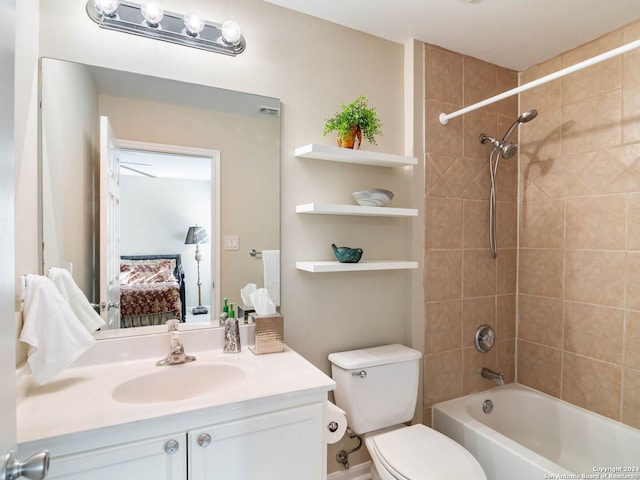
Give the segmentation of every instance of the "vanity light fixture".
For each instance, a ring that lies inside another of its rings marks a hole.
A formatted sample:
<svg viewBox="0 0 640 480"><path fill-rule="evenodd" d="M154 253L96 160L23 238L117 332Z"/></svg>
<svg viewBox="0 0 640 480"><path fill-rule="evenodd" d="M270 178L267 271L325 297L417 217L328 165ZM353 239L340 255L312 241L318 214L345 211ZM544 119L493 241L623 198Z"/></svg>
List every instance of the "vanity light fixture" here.
<svg viewBox="0 0 640 480"><path fill-rule="evenodd" d="M232 56L242 53L245 49L246 42L236 21L228 20L221 24L206 21L198 12L192 10L183 15L165 11L156 0L143 0L142 5L126 1L110 0L89 0L86 6L87 15L102 28L143 36Z"/></svg>

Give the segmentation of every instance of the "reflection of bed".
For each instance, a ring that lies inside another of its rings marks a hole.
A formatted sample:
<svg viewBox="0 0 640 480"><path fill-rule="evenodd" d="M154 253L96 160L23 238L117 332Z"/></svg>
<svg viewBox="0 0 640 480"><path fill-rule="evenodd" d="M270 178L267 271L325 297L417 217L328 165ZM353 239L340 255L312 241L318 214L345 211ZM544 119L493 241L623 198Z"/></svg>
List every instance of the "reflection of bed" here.
<svg viewBox="0 0 640 480"><path fill-rule="evenodd" d="M121 327L133 327L164 324L167 320L176 318L184 322L186 318L184 272L182 267L180 254L170 254L166 255L151 255L121 256L120 276L121 280L120 291Z"/></svg>

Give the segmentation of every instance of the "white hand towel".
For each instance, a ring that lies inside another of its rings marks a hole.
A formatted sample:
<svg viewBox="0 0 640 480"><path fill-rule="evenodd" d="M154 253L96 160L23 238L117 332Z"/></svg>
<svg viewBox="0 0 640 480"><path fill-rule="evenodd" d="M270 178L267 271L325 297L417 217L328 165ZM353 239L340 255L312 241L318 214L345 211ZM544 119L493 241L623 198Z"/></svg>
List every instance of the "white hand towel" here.
<svg viewBox="0 0 640 480"><path fill-rule="evenodd" d="M73 313L70 307L58 291L53 282L46 277L37 275L27 275L27 285L25 290L24 309L23 315L24 323L19 339L31 346L28 353L28 363L37 383L45 384L67 367L83 353L93 346L95 340Z"/></svg>
<svg viewBox="0 0 640 480"><path fill-rule="evenodd" d="M275 305L276 306L280 306L280 250L263 250L262 256L264 275L264 288L267 289L270 298Z"/></svg>
<svg viewBox="0 0 640 480"><path fill-rule="evenodd" d="M75 282L71 274L67 269L53 267L49 269L48 276L52 281L62 296L68 303L76 316L87 329L89 332L93 332L105 325L105 321L100 316L91 305L85 295Z"/></svg>

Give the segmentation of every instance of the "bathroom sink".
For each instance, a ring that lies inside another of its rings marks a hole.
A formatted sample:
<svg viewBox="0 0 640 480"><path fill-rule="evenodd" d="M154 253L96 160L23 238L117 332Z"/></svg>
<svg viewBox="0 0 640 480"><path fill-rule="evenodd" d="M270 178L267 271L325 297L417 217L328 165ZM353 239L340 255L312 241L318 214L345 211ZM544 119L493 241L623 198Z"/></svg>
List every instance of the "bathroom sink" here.
<svg viewBox="0 0 640 480"><path fill-rule="evenodd" d="M158 371L136 377L120 384L113 390L112 397L117 401L125 403L143 404L180 401L212 393L239 383L247 377L248 370L240 366L220 363L218 364L191 364L157 367Z"/></svg>

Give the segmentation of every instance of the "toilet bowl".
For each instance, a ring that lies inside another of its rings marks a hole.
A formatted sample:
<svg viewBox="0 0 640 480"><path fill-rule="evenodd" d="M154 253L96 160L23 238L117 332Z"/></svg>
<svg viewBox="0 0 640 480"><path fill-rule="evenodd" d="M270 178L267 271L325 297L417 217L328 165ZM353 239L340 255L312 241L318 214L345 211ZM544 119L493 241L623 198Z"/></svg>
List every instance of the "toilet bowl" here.
<svg viewBox="0 0 640 480"><path fill-rule="evenodd" d="M417 398L420 352L402 345L395 344L329 354L332 376L336 383L334 394L337 405L346 412L347 422L354 433L364 436L364 443L372 459L371 474L374 480L486 480L486 476L479 463L467 450L450 438L422 424L408 426L402 425L413 419Z"/></svg>

